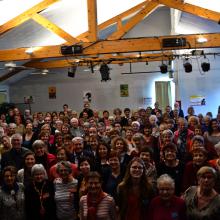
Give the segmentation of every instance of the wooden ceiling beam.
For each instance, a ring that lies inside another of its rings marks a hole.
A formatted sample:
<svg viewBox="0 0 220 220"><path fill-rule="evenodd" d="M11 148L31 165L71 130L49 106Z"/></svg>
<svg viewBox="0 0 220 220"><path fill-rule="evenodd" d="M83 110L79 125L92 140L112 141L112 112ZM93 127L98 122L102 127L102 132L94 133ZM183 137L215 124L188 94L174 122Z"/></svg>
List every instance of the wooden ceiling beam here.
<svg viewBox="0 0 220 220"><path fill-rule="evenodd" d="M33 20L53 33L54 33L65 40L66 40L66 43L64 44L70 44L68 45L74 44L79 42L79 40L78 40L53 23L39 14L35 14L30 17L33 19Z"/></svg>
<svg viewBox="0 0 220 220"><path fill-rule="evenodd" d="M130 30L136 25L140 22L154 10L156 9L159 4L154 2L148 2L142 10L136 14L124 25L115 32L108 37L107 39L110 40L116 40L121 38Z"/></svg>
<svg viewBox="0 0 220 220"><path fill-rule="evenodd" d="M127 17L132 14L137 12L138 11L142 9L142 7L143 7L151 0L145 0L145 1L133 7L118 15L117 15L98 25L98 31L100 31L112 25L117 23L118 21L123 19L123 18ZM79 35L77 38L80 39L88 37L89 33L87 32L89 31L85 32Z"/></svg>
<svg viewBox="0 0 220 220"><path fill-rule="evenodd" d="M88 17L88 38L90 42L96 42L98 38L98 34L97 21L97 1L95 0L87 0Z"/></svg>
<svg viewBox="0 0 220 220"><path fill-rule="evenodd" d="M218 23L220 23L220 13L207 9L197 6L191 4L185 3L181 0L151 0L154 2L158 2L156 3L162 4L168 7L180 10L181 11L189 13L200 17L214 21ZM210 3L211 5L211 2Z"/></svg>
<svg viewBox="0 0 220 220"><path fill-rule="evenodd" d="M213 48L220 47L220 33L209 33L205 34L178 35L169 36L153 37L132 38L116 40L107 40L99 41L91 45L90 43L84 43L81 45L85 48L82 54L72 56L78 57L101 54L124 53L136 52L153 51L159 51L163 50L164 51L175 50L188 49L209 48ZM4 50L0 50L0 61L22 60L29 59L39 59L57 57L65 57L60 53L61 45L55 46L47 46L40 48L34 52L31 56L25 53L27 48L23 48ZM187 45L183 47L178 47L162 48L162 40L165 38L185 38L187 42ZM202 43L198 43L197 39L201 37L206 38L207 42Z"/></svg>
<svg viewBox="0 0 220 220"><path fill-rule="evenodd" d="M47 8L51 5L60 0L45 0L43 1L29 9L12 19L4 24L0 26L0 35L1 35L14 28L23 23L29 19L31 18L31 16Z"/></svg>
<svg viewBox="0 0 220 220"><path fill-rule="evenodd" d="M25 66L30 67L42 69L59 68L69 67L75 64L76 65L85 65L87 66L89 62L96 63L100 63L106 61L112 61L111 63L119 63L140 62L150 62L166 60L172 60L173 58L173 54L171 53L155 53L153 54L140 54L142 55L136 54L129 54L113 56L114 55L104 55L100 57L94 58L83 58L79 59L67 58L64 60L57 60L41 62L35 62L29 63L26 65L25 63Z"/></svg>

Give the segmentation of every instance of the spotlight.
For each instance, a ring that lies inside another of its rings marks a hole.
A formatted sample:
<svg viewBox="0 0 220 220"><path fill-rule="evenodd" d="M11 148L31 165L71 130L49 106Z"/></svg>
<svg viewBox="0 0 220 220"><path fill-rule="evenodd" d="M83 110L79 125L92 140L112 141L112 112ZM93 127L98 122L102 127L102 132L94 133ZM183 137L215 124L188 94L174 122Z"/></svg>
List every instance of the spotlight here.
<svg viewBox="0 0 220 220"><path fill-rule="evenodd" d="M210 69L210 63L205 61L201 63L201 67L204 72L208 72Z"/></svg>
<svg viewBox="0 0 220 220"><path fill-rule="evenodd" d="M68 70L68 77L74 78L75 77L76 69L77 71L77 66L71 66Z"/></svg>
<svg viewBox="0 0 220 220"><path fill-rule="evenodd" d="M168 66L166 64L162 63L161 67L160 65L160 70L162 74L166 74L168 71Z"/></svg>
<svg viewBox="0 0 220 220"><path fill-rule="evenodd" d="M110 76L109 78L110 72L109 73L110 69L107 64L103 63L102 65L101 63L100 70L99 69L101 76L101 82L104 81L106 82L107 80L111 80Z"/></svg>
<svg viewBox="0 0 220 220"><path fill-rule="evenodd" d="M192 72L192 65L189 60L190 59L186 58L183 65L186 73L188 73Z"/></svg>
<svg viewBox="0 0 220 220"><path fill-rule="evenodd" d="M204 72L208 72L210 70L210 66L209 59L205 57L207 56L205 55L204 54L204 59L202 63L201 62L201 67L203 71Z"/></svg>

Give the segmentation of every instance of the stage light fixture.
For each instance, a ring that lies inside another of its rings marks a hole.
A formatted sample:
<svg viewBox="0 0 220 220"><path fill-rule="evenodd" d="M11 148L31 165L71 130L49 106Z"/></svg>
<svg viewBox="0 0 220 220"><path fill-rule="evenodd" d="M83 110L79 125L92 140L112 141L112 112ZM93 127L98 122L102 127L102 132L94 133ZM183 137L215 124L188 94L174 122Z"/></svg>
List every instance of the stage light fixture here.
<svg viewBox="0 0 220 220"><path fill-rule="evenodd" d="M75 64L73 67L72 65L69 69L68 67L68 77L74 78L76 73L77 67Z"/></svg>
<svg viewBox="0 0 220 220"><path fill-rule="evenodd" d="M201 63L201 67L203 71L204 72L208 72L210 69L210 64L208 59L206 57L205 60Z"/></svg>
<svg viewBox="0 0 220 220"><path fill-rule="evenodd" d="M189 59L190 58L185 58L184 64L183 65L186 73L188 73L192 72L192 65Z"/></svg>
<svg viewBox="0 0 220 220"><path fill-rule="evenodd" d="M105 82L112 79L109 77L110 73L110 71L109 73L110 69L107 64L103 63L102 65L101 63L100 70L99 69L101 76L101 82L105 81Z"/></svg>
<svg viewBox="0 0 220 220"><path fill-rule="evenodd" d="M162 74L166 74L168 71L168 66L166 64L162 63L161 67L160 65L160 70Z"/></svg>

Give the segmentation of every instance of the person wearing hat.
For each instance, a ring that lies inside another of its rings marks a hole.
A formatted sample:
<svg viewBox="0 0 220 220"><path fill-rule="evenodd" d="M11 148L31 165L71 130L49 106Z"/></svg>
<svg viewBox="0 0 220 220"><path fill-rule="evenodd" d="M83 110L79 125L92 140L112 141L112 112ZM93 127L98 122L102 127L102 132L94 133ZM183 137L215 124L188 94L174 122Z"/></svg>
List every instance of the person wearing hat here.
<svg viewBox="0 0 220 220"><path fill-rule="evenodd" d="M220 195L216 192L214 188L216 181L217 174L214 168L207 166L202 166L198 171L196 175L197 179L198 185L194 186L192 186L185 191L183 195L183 199L185 200L187 210L187 214L188 220L219 220L220 218Z"/></svg>
<svg viewBox="0 0 220 220"><path fill-rule="evenodd" d="M182 190L183 192L189 187L197 184L197 180L196 175L198 170L203 166L211 166L208 161L207 157L208 153L206 149L203 147L196 147L191 150L192 157L192 161L189 161L186 165L184 171L182 185Z"/></svg>
<svg viewBox="0 0 220 220"><path fill-rule="evenodd" d="M162 150L164 160L159 163L157 167L157 172L159 177L160 176L163 174L167 174L174 179L176 187L175 188L175 193L176 195L180 195L181 189L181 184L183 173L184 167L181 161L177 159L177 146L173 143L169 143L165 145Z"/></svg>

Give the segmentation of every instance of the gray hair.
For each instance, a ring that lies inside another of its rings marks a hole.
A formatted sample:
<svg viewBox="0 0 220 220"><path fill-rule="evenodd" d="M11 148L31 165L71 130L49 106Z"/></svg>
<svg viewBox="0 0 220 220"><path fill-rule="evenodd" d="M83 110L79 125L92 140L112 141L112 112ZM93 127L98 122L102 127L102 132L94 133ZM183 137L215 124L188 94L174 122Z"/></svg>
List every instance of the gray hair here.
<svg viewBox="0 0 220 220"><path fill-rule="evenodd" d="M174 179L167 174L164 174L160 176L157 180L157 186L158 188L159 184L166 182L167 183L168 182L169 183L174 187L175 187L175 183Z"/></svg>
<svg viewBox="0 0 220 220"><path fill-rule="evenodd" d="M162 134L162 138L163 136L168 134L172 136L172 140L173 139L174 135L172 131L169 129L167 129L163 131Z"/></svg>
<svg viewBox="0 0 220 220"><path fill-rule="evenodd" d="M45 143L41 140L35 140L33 144L32 143L32 147L35 151L38 147L44 146L42 147L46 147Z"/></svg>
<svg viewBox="0 0 220 220"><path fill-rule="evenodd" d="M82 144L83 142L84 141L82 137L74 137L72 140L73 144L76 140L77 142L79 140Z"/></svg>
<svg viewBox="0 0 220 220"><path fill-rule="evenodd" d="M61 162L57 163L57 165L56 169L58 174L60 173L60 170L63 165L66 169L67 169L69 174L73 173L72 172L71 163L68 161L59 161Z"/></svg>
<svg viewBox="0 0 220 220"><path fill-rule="evenodd" d="M19 138L22 143L23 138L21 134L20 133L16 133L11 136L11 140L16 139L14 138Z"/></svg>
<svg viewBox="0 0 220 220"><path fill-rule="evenodd" d="M138 125L136 126L140 127L140 123L138 121L134 121L130 124L133 125Z"/></svg>
<svg viewBox="0 0 220 220"><path fill-rule="evenodd" d="M42 172L44 175L46 180L47 178L48 180L48 176L46 170L42 164L37 164L33 165L33 166L31 170L31 174L32 178L36 173Z"/></svg>

